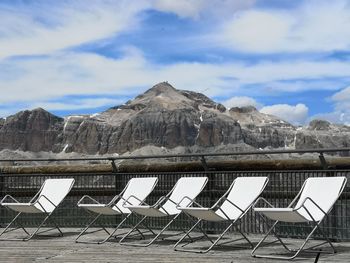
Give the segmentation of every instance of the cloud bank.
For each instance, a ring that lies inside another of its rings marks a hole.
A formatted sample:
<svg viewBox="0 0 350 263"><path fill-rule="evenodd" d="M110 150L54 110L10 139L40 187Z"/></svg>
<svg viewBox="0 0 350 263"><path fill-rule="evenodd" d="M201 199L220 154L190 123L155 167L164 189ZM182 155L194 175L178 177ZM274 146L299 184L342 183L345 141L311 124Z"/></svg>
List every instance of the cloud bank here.
<svg viewBox="0 0 350 263"><path fill-rule="evenodd" d="M100 0L87 4L83 0L65 1L56 2L38 1L32 2L14 1L0 2L0 14L2 26L0 30L0 88L2 92L0 116L6 116L19 110L40 106L64 114L70 110L84 109L88 110L120 103L161 81L168 81L178 88L200 92L223 101L227 107L252 105L292 122L301 124L310 118L320 117L343 123L349 123L350 43L350 2L345 0L325 1L297 1L292 7L280 2L244 0L218 0L178 1L162 0L118 1ZM313 99L323 101L323 105L309 106L307 102ZM280 104L285 97L297 99ZM328 98L320 96L323 90Z"/></svg>

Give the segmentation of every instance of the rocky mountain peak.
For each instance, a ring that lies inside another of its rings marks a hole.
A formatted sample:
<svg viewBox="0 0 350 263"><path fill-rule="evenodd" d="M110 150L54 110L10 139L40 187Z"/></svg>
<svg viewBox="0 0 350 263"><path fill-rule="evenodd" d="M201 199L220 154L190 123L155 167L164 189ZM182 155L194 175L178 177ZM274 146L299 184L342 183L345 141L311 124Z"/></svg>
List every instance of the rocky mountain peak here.
<svg viewBox="0 0 350 263"><path fill-rule="evenodd" d="M163 93L164 94L168 94L173 92L177 92L177 91L172 85L167 82L161 82L155 85L144 93L143 96L148 95L157 96Z"/></svg>
<svg viewBox="0 0 350 263"><path fill-rule="evenodd" d="M233 113L249 113L258 112L258 110L253 106L245 106L241 107L234 107L230 108L230 110L229 111Z"/></svg>
<svg viewBox="0 0 350 263"><path fill-rule="evenodd" d="M41 108L35 108L37 109L21 111L14 115L9 116L6 120L4 124L4 128L6 126L10 126L14 125L21 130L34 129L42 130L54 125L55 125L64 121L64 119L52 114L49 112ZM22 125L17 125L20 124Z"/></svg>
<svg viewBox="0 0 350 263"><path fill-rule="evenodd" d="M60 134L63 128L64 119L54 115L41 108L37 108L35 109L22 111L14 115L7 117L6 120L0 129L0 149L18 149L26 151L54 151L60 139Z"/></svg>
<svg viewBox="0 0 350 263"><path fill-rule="evenodd" d="M239 146L242 150L246 149L283 148L318 148L345 147L349 144L350 132L350 127L342 125L331 124L325 121L313 120L307 128L298 128L274 116L262 113L252 106L240 107L233 107L228 112L223 105L212 100L203 94L192 91L178 90L165 81L157 84L142 94L120 106L114 107L102 113L90 115L69 116L63 119L40 108L20 112L5 119L0 119L0 150L5 149L39 152L69 153L74 152L78 154L119 154L130 153L151 147L162 151L182 153L229 151Z"/></svg>
<svg viewBox="0 0 350 263"><path fill-rule="evenodd" d="M243 107L234 107L229 110L229 112L230 116L236 120L242 125L264 126L283 127L294 129L292 125L287 122L280 119L274 116L266 114L260 112L253 106L245 106Z"/></svg>
<svg viewBox="0 0 350 263"><path fill-rule="evenodd" d="M331 127L331 123L325 120L315 119L316 120L312 120L309 124L309 125L308 129L311 130L322 130L326 131L330 129Z"/></svg>

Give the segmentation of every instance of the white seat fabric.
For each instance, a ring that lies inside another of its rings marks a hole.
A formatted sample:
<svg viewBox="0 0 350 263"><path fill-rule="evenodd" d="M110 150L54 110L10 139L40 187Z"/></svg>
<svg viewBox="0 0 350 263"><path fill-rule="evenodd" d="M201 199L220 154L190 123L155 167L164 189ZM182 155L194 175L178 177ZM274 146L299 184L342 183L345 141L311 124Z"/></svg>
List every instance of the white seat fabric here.
<svg viewBox="0 0 350 263"><path fill-rule="evenodd" d="M296 205L292 208L255 208L254 210L263 214L267 217L273 220L298 223L303 222L314 221L312 220L318 221L322 220L326 215L316 206L318 206L327 214L333 206L345 186L346 178L344 177L322 177L318 178L308 178L305 182L299 194L300 196ZM310 200L312 200L318 205L316 205ZM306 208L302 207L303 203Z"/></svg>
<svg viewBox="0 0 350 263"><path fill-rule="evenodd" d="M123 206L126 202L132 205L138 205L144 201L147 197L153 190L158 181L158 177L148 177L144 178L134 178L130 179L120 195L116 195L108 204L101 204L99 203L91 197L85 195L78 203L78 207L80 207L95 213L97 214L95 218L85 227L77 237L75 241L78 243L88 243L101 244L105 242L111 238L114 234L124 223L131 215L131 211L127 208ZM101 226L101 229L108 233L107 237L102 240L98 241L81 241L80 238L81 236L90 234L95 232L88 233L87 231L98 219L102 215L121 215L124 217L115 228L112 232L107 231L105 227ZM81 202L83 202L85 198L95 202L93 203L85 204Z"/></svg>
<svg viewBox="0 0 350 263"><path fill-rule="evenodd" d="M268 218L275 221L269 228L266 234L258 243L251 252L251 255L255 257L290 260L295 258L303 251L318 253L335 253L336 251L332 243L321 228L321 223L328 214L344 189L347 181L346 177L320 177L316 178L307 178L298 194L287 208L276 208L272 207L264 208L254 208L255 211ZM298 249L293 248L293 251L282 239L275 230L276 225L280 222L299 223L308 223L308 226L312 226L312 227L309 233ZM294 251L294 254L282 255L268 254L257 254L256 251L263 246L263 242L271 235L274 235L283 248L290 252ZM306 245L317 229L325 241L319 244L308 247ZM319 246L325 244L328 243L332 251L325 251L324 248L320 249ZM267 205L272 206L264 200Z"/></svg>
<svg viewBox="0 0 350 263"><path fill-rule="evenodd" d="M208 177L181 177L177 182L173 188L167 196L161 198L156 204L152 206L146 205L125 205L125 207L129 209L133 212L137 214L143 215L143 217L119 242L122 245L143 246L143 247L151 245L155 241L159 238L162 233L173 223L180 214L181 210L177 209L178 204L185 207L191 204L193 200L197 197L204 188L208 180ZM155 236L147 243L145 243L133 244L135 243L123 242L141 225L145 227ZM156 234L144 221L149 217L165 217L167 216L171 217L170 221L164 226L162 230ZM183 199L186 197L191 199Z"/></svg>
<svg viewBox="0 0 350 263"><path fill-rule="evenodd" d="M239 177L234 180L231 186L228 193L227 198L222 204L219 209L214 210L207 208L200 208L196 207L182 208L185 212L195 217L209 221L216 221L235 220L243 216L246 209L249 208L258 197L263 190L266 185L268 180L267 177ZM237 207L233 206L236 205ZM236 208L239 207L240 209Z"/></svg>
<svg viewBox="0 0 350 263"><path fill-rule="evenodd" d="M7 195L1 200L1 205L7 208L18 212L16 216L12 220L5 228L0 234L0 236L4 235L4 234L19 228L23 229L27 233L27 237L21 238L9 239L7 238L3 240L16 240L27 241L36 235L41 233L37 232L42 228L49 218L54 222L51 216L54 211L69 193L73 186L74 182L74 178L68 178L66 179L49 179L45 180L38 193L34 196L30 202L26 203L21 203L17 201L13 196ZM13 224L23 213L32 213L36 214L40 213L45 214L45 218L41 222L37 228L30 234L28 232L18 221L19 227L13 229L9 229ZM58 230L61 236L63 235L62 231L61 231L56 222L54 228ZM9 203L4 201L10 198L13 202Z"/></svg>
<svg viewBox="0 0 350 263"><path fill-rule="evenodd" d="M239 225L238 223L240 220L252 206L261 193L264 189L268 182L268 177L237 177L232 183L230 187L227 191L217 202L213 207L209 208L195 206L191 207L179 208L188 215L195 217L199 220L185 233L185 235L175 244L174 249L178 251L196 252L205 253L211 250L222 238L227 231L234 225L236 225L236 229L249 244L252 248L252 244L242 231L239 230ZM230 223L222 233L214 241L205 233L201 227L199 229L203 234L211 243L209 247L203 250L190 249L182 247L179 247L180 243L187 237L191 235L189 234L203 221L219 222L226 221Z"/></svg>
<svg viewBox="0 0 350 263"><path fill-rule="evenodd" d="M30 203L2 203L2 205L11 209L18 212L31 213L49 213L53 212L55 208L59 205L70 191L74 183L74 179L47 179L43 184L37 195L37 199Z"/></svg>
<svg viewBox="0 0 350 263"><path fill-rule="evenodd" d="M124 205L129 209L134 212L142 215L156 217L161 217L171 215L176 215L182 212L176 208L177 204L182 200L181 207L187 207L191 202L190 198L195 199L203 189L207 181L207 177L183 177L178 180L176 184L172 190L168 200L158 209L150 206L140 205L141 206L133 205ZM189 197L190 199L183 199L185 197Z"/></svg>
<svg viewBox="0 0 350 263"><path fill-rule="evenodd" d="M142 201L146 199L147 197L153 190L158 181L158 177L149 177L147 178L134 178L130 179L127 185L123 191L122 197L116 204L111 206L107 204L99 204L95 203L87 204L78 204L78 207L84 208L95 213L107 215L128 214L132 212L127 208L123 206L123 205L126 200L133 205L139 205ZM131 196L135 196L137 198L128 198Z"/></svg>

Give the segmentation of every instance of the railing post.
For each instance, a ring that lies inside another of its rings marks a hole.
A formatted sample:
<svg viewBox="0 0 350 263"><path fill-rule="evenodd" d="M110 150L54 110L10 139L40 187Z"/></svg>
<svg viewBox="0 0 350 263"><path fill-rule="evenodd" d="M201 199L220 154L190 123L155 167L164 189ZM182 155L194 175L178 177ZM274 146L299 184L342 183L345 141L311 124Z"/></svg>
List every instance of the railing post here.
<svg viewBox="0 0 350 263"><path fill-rule="evenodd" d="M4 177L2 172L0 169L0 195L1 197L5 196L4 185ZM1 208L0 209L0 226L2 227L5 222L4 221L5 213L5 209Z"/></svg>
<svg viewBox="0 0 350 263"><path fill-rule="evenodd" d="M320 151L319 157L322 167L324 170L328 169L329 167L325 158L322 151L321 153Z"/></svg>
<svg viewBox="0 0 350 263"><path fill-rule="evenodd" d="M111 159L111 163L112 167L114 173L117 173L118 172L118 168L115 163L115 160L113 159Z"/></svg>
<svg viewBox="0 0 350 263"><path fill-rule="evenodd" d="M119 180L118 173L119 172L118 169L117 165L115 164L115 160L113 159L109 159L111 160L112 170L112 174L114 174L115 179L115 183L114 187L115 191L115 195L116 195L120 192L117 191L119 190L118 187ZM115 226L117 226L120 221L120 216L115 216Z"/></svg>
<svg viewBox="0 0 350 263"><path fill-rule="evenodd" d="M200 161L201 159L201 163L205 171L209 171L209 168L206 162L206 160L204 156L201 156Z"/></svg>

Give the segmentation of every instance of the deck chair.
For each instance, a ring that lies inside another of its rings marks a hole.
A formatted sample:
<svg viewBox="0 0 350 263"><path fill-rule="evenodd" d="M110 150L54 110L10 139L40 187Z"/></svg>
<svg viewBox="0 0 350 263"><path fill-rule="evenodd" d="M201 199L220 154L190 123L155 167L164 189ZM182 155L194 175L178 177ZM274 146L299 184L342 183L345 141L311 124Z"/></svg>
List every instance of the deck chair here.
<svg viewBox="0 0 350 263"><path fill-rule="evenodd" d="M114 234L125 222L131 215L131 211L123 206L124 202L131 196L135 196L135 198L131 199L127 202L130 205L139 205L141 201L145 200L148 196L153 190L158 181L158 177L150 177L146 178L131 178L125 187L120 194L116 195L108 204L102 204L97 201L91 197L86 195L81 198L78 203L78 207L83 208L92 213L97 214L94 218L81 232L77 237L75 241L78 243L85 243L100 244L104 243L111 238ZM114 216L119 215L124 216L120 223L116 226L112 232L110 232L103 226L98 230L91 232L87 233L87 231L98 219L101 215L110 216ZM91 234L103 230L107 233L107 237L104 239L96 242L92 241L79 241L81 236ZM90 201L88 204L84 203L86 199Z"/></svg>
<svg viewBox="0 0 350 263"><path fill-rule="evenodd" d="M27 203L22 203L18 202L15 198L10 195L7 195L1 200L0 205L1 205L8 209L18 212L16 216L13 219L5 228L1 233L0 236L4 234L18 229L22 229L27 235L26 237L19 239L1 239L4 240L21 240L25 241L29 240L34 236L48 231L56 228L59 232L60 236L64 235L58 226L51 216L54 211L65 198L72 188L74 183L74 179L69 178L67 179L49 179L45 180L38 193ZM41 222L34 232L30 233L18 222L19 227L14 228L10 228L11 226L23 213L38 214L44 214L45 218ZM41 227L42 228L49 218L55 226L54 228L38 233ZM5 202L10 199L13 202Z"/></svg>
<svg viewBox="0 0 350 263"><path fill-rule="evenodd" d="M270 207L262 208L254 208L254 210L260 214L268 226L267 218L275 221L267 233L254 248L251 253L253 257L292 260L302 252L327 253L335 253L336 251L333 245L320 227L321 222L325 219L344 189L347 181L346 177L322 177L318 178L308 178L304 183L299 193L287 208L274 208L269 202L262 198L260 199ZM312 227L310 232L299 248L294 250L289 248L278 235L275 230L275 226L280 222L287 222L296 224L301 223L307 223ZM271 232L278 239L273 242L279 242L288 252L293 254L291 256L275 255L259 255L255 252L264 245L261 245L270 234ZM306 248L304 247L317 229L326 241L325 241L320 244ZM331 246L331 251L317 250L315 248L327 243Z"/></svg>
<svg viewBox="0 0 350 263"><path fill-rule="evenodd" d="M203 207L194 201L185 196L184 200L189 199L195 206L187 207L181 207L181 201L179 204L179 209L189 216L189 218L195 223L175 245L174 248L177 251L181 251L201 253L205 253L211 250L215 245L219 245L218 243L230 228L234 226L242 236L241 238L227 242L221 243L221 245L231 242L237 241L245 239L252 249L253 245L243 232L239 228L242 218L249 210L267 185L268 181L268 177L238 177L233 182L225 194L210 208ZM190 233L196 229L197 228L204 234L200 238L206 237L212 244L205 250L186 249L185 246L193 242L193 239L180 247L179 245L186 237L190 237ZM212 240L201 227L201 221L220 222L229 222L229 224L222 233L218 236L216 240ZM193 216L198 219L197 221L192 219Z"/></svg>
<svg viewBox="0 0 350 263"><path fill-rule="evenodd" d="M180 206L185 207L191 205L193 200L199 195L204 188L208 180L208 177L181 177L177 182L171 191L167 195L162 197L152 206L142 202L142 205L134 206L129 206L127 201L124 206L129 209L133 212L139 215L142 215L143 217L125 236L123 236L119 243L122 245L141 246L145 247L150 245L159 238L162 234L178 217L182 211L178 209L178 203L187 195L189 199L184 200ZM147 243L141 243L127 242L123 241L129 237L131 233L141 225L145 227L155 236ZM154 217L158 218L167 217L171 218L167 224L163 228L160 232L156 233L146 224L143 222L150 217ZM136 197L131 196L128 201L133 199Z"/></svg>

